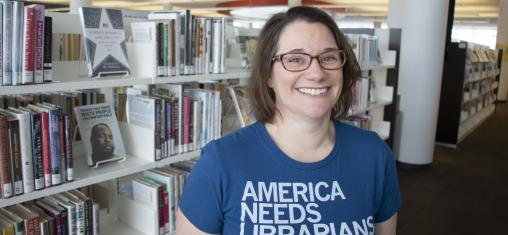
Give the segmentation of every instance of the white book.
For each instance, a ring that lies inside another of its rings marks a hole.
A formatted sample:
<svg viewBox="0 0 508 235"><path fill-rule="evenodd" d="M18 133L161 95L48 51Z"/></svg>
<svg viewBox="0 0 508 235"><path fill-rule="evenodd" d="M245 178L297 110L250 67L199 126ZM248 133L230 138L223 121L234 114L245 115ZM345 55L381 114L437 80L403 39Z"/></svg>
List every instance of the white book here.
<svg viewBox="0 0 508 235"><path fill-rule="evenodd" d="M12 44L12 30L13 26L12 22L13 12L13 6L11 1L4 1L3 7L2 28L3 37L2 46L3 49L2 54L2 61L3 79L2 81L3 85L12 85L12 50L11 52Z"/></svg>
<svg viewBox="0 0 508 235"><path fill-rule="evenodd" d="M92 235L99 235L100 229L99 231L100 225L100 208L99 204L94 202L92 208L92 223L93 221L92 230Z"/></svg>
<svg viewBox="0 0 508 235"><path fill-rule="evenodd" d="M220 46L221 44L220 57L220 69L219 73L225 73L225 65L226 47L226 20L225 18L221 18L221 39Z"/></svg>
<svg viewBox="0 0 508 235"><path fill-rule="evenodd" d="M221 47L222 49L221 42L222 36L221 31L222 27L221 26L221 20L216 18L215 18L213 19L212 20L212 56L213 54L212 61L212 73L216 74L221 72L220 71L220 59L221 61L220 55Z"/></svg>
<svg viewBox="0 0 508 235"><path fill-rule="evenodd" d="M12 37L13 35L12 48L12 81L13 85L17 85L21 83L22 77L22 66L23 32L23 20L24 6L23 2L13 1L13 32Z"/></svg>
<svg viewBox="0 0 508 235"><path fill-rule="evenodd" d="M34 187L35 181L33 171L32 145L31 124L31 116L29 112L19 110L11 107L7 110L19 120L20 140L21 158L22 162L23 184L23 189L24 193L28 193L34 191Z"/></svg>
<svg viewBox="0 0 508 235"><path fill-rule="evenodd" d="M132 181L133 196L133 200L149 208L155 212L157 216L155 221L153 221L154 226L153 230L159 232L154 234L161 234L160 228L159 217L159 213L158 187L150 184L141 179L136 179Z"/></svg>
<svg viewBox="0 0 508 235"><path fill-rule="evenodd" d="M74 195L68 192L64 192L60 194L59 193L60 198L66 200L66 201L75 205L76 209L75 219L76 223L76 234L79 235L84 235L86 230L85 223L85 202Z"/></svg>
<svg viewBox="0 0 508 235"><path fill-rule="evenodd" d="M1 55L0 58L0 86L3 86L3 59ZM0 54L3 54L3 49L4 51L3 44L3 31L1 25L0 27ZM3 10L4 2L0 2L0 19L3 19Z"/></svg>
<svg viewBox="0 0 508 235"><path fill-rule="evenodd" d="M153 70L157 71L155 75L159 75L158 68L158 63L157 65L159 51L157 49L157 23L155 22L132 22L131 25L132 37L133 43L148 43L152 44L152 49L155 53L154 52L155 58L154 62L157 62L153 64Z"/></svg>

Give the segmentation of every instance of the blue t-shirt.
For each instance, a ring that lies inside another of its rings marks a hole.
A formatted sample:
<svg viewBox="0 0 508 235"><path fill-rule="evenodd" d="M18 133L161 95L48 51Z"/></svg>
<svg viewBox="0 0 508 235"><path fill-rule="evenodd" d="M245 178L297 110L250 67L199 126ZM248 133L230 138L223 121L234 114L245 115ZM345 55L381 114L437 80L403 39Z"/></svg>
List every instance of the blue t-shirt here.
<svg viewBox="0 0 508 235"><path fill-rule="evenodd" d="M400 206L401 200L394 158L388 147L375 133L362 130L339 122L335 122L336 138L332 152L322 160L314 163L304 163L293 160L280 150L269 136L264 124L258 122L210 143L203 149L201 158L192 171L187 181L179 205L182 212L194 226L207 233L228 235L236 234L372 234L374 230L374 223L382 222L392 217Z"/></svg>

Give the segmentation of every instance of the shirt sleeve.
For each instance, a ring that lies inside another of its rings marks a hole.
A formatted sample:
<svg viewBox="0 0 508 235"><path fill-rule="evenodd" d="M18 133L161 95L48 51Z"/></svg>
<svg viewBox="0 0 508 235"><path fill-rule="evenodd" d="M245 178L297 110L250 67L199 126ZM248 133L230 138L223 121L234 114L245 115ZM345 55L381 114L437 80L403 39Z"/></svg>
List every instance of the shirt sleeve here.
<svg viewBox="0 0 508 235"><path fill-rule="evenodd" d="M401 205L401 197L399 185L398 180L397 171L394 157L390 149L384 144L384 184L382 188L382 197L381 204L376 214L374 219L375 223L380 223L385 221L389 219L397 212Z"/></svg>
<svg viewBox="0 0 508 235"><path fill-rule="evenodd" d="M221 165L212 142L202 149L200 160L193 168L187 180L182 194L180 198L179 206L181 211L192 224L199 229L204 232L212 234L217 234L222 232L223 223L222 200L222 194Z"/></svg>

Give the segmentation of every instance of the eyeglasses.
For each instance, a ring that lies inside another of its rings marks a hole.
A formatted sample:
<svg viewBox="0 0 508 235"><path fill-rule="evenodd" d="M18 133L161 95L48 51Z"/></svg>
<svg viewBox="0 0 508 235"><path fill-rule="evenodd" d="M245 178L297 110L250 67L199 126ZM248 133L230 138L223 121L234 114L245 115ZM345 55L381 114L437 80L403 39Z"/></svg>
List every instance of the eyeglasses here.
<svg viewBox="0 0 508 235"><path fill-rule="evenodd" d="M298 72L303 71L309 68L314 58L317 60L321 68L328 70L336 70L341 69L344 65L346 61L346 56L344 51L337 49L322 53L318 55L314 56L301 52L292 52L280 54L273 57L272 62L281 61L284 68L288 71L294 72Z"/></svg>

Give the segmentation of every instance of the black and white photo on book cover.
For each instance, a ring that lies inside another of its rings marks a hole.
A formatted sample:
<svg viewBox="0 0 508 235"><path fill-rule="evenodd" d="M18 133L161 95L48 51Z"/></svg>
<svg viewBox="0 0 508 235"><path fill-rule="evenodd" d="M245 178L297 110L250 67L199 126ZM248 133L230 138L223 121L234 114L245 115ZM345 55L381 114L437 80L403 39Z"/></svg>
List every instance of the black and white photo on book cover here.
<svg viewBox="0 0 508 235"><path fill-rule="evenodd" d="M122 12L122 10L85 7L81 7L79 11L81 23L83 30L85 49L85 55L87 62L89 74L90 77L99 77L107 75L116 75L121 74L128 75L130 72L127 55L126 43Z"/></svg>
<svg viewBox="0 0 508 235"><path fill-rule="evenodd" d="M125 159L126 153L113 106L111 103L103 103L84 106L79 106L74 109L77 121L80 131L84 148L86 153L88 165L91 167L96 167L104 163Z"/></svg>

